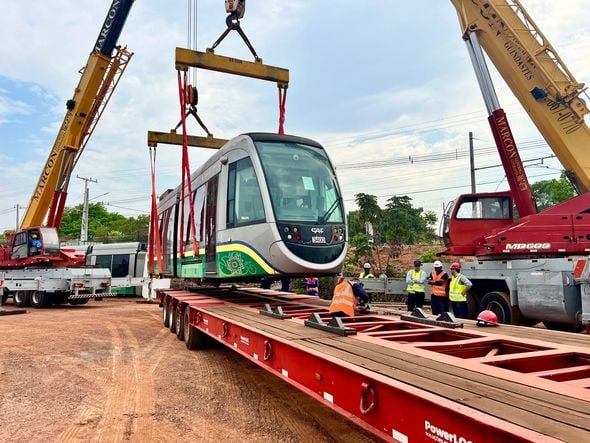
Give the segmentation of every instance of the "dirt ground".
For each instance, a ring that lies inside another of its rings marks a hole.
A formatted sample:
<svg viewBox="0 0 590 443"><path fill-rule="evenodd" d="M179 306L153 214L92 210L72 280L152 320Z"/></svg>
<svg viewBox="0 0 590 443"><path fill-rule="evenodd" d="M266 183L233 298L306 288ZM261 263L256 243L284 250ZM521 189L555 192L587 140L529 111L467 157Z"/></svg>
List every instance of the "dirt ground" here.
<svg viewBox="0 0 590 443"><path fill-rule="evenodd" d="M259 442L333 441L364 442L374 441L372 436L323 405L225 347L203 351L188 351L183 343L162 326L158 305L139 304L134 300L114 299L81 306L68 306L39 310L29 309L26 315L0 316L0 442L25 441L105 441L168 442L181 441L210 442L224 440ZM14 309L10 303L5 309Z"/></svg>

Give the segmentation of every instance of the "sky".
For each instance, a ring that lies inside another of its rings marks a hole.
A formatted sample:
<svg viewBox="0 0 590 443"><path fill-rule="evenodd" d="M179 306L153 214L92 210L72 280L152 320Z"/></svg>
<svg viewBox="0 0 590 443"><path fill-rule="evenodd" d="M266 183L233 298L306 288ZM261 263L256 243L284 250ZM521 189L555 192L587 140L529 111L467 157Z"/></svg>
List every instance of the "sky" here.
<svg viewBox="0 0 590 443"><path fill-rule="evenodd" d="M348 212L355 209L354 196L359 193L376 195L382 207L391 196L409 195L414 205L441 215L444 204L471 190L467 134L474 132L477 191L494 191L508 188L494 146L485 108L465 46L454 7L450 0L372 1L248 0L242 27L264 63L290 69L285 132L311 138L323 144L334 164ZM84 181L75 176L96 179L88 187L92 202L103 202L109 211L132 217L149 213L151 193L147 130L168 132L180 120L174 57L175 47L190 47L205 51L225 29L225 13L223 0L198 0L195 14L192 0L136 0L118 42L135 53L76 167L69 186L68 207L83 202ZM0 51L0 230L15 229L17 206L26 207L65 114L65 103L72 95L112 0L53 0L49 2L0 0L0 27L3 36ZM190 74L199 92L198 114L216 137L228 139L245 132L278 131L278 101L276 84L212 72L198 71ZM590 82L590 28L585 0L520 0L579 82ZM489 62L501 106L506 110L531 182L559 177L561 166L556 159L535 160L553 153ZM157 194L180 183L180 147L160 145L157 150ZM234 31L215 49L217 54L251 60L252 56ZM193 171L213 153L205 149L190 148L190 164ZM189 120L188 134L205 135L194 120ZM196 18L196 31L188 26Z"/></svg>

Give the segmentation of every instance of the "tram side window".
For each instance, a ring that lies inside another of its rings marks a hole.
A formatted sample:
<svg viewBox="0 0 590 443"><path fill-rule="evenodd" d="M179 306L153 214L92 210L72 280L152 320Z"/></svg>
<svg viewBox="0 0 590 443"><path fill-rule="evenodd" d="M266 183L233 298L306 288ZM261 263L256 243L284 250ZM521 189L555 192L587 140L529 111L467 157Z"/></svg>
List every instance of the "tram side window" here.
<svg viewBox="0 0 590 443"><path fill-rule="evenodd" d="M175 243L174 240L176 221L176 207L169 208L169 214L167 230L166 237L167 235L165 253L171 260L175 260L175 256L176 254L174 250Z"/></svg>
<svg viewBox="0 0 590 443"><path fill-rule="evenodd" d="M95 259L95 263L96 267L101 268L105 268L111 270L111 274L113 277L112 272L112 262L113 256L111 255L96 255Z"/></svg>
<svg viewBox="0 0 590 443"><path fill-rule="evenodd" d="M205 185L201 185L196 191L193 203L195 207L193 207L195 219L195 226L196 238L197 242L201 242L203 238L203 224L205 201Z"/></svg>
<svg viewBox="0 0 590 443"><path fill-rule="evenodd" d="M230 164L228 169L227 228L243 225L264 222L266 218L265 215L261 193L258 181L250 158L248 157Z"/></svg>
<svg viewBox="0 0 590 443"><path fill-rule="evenodd" d="M129 273L129 254L113 254L112 270L111 268L112 277L126 277Z"/></svg>

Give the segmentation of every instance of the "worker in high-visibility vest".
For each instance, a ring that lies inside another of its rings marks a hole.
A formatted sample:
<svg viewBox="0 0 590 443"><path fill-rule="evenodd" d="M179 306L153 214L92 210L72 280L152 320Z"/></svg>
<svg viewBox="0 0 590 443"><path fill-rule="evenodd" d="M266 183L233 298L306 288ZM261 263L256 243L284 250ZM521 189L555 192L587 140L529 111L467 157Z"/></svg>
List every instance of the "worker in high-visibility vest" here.
<svg viewBox="0 0 590 443"><path fill-rule="evenodd" d="M465 276L460 273L461 269L461 265L456 262L451 265L451 280L449 286L449 298L452 305L455 317L460 318L468 318L468 314L467 293L472 286L472 284Z"/></svg>
<svg viewBox="0 0 590 443"><path fill-rule="evenodd" d="M407 305L408 311L413 311L415 307L422 308L425 297L425 282L427 278L427 274L421 269L422 264L420 260L414 260L414 269L407 272L406 279L406 283L408 283L407 290L408 295L407 300Z"/></svg>
<svg viewBox="0 0 590 443"><path fill-rule="evenodd" d="M315 277L309 277L305 278L304 283L306 290L306 294L312 296L318 296L319 286L319 278Z"/></svg>
<svg viewBox="0 0 590 443"><path fill-rule="evenodd" d="M375 278L375 277L371 270L371 264L367 262L363 264L363 271L359 276L359 278L363 279L364 278Z"/></svg>
<svg viewBox="0 0 590 443"><path fill-rule="evenodd" d="M438 315L449 310L449 306L447 292L447 288L449 277L447 273L443 270L442 263L438 260L433 263L433 270L426 281L430 286L430 297L432 314Z"/></svg>
<svg viewBox="0 0 590 443"><path fill-rule="evenodd" d="M360 283L359 278L354 278L348 281L345 280L341 282L335 287L329 311L332 317L350 317L354 316L357 304L367 310L369 298L366 292Z"/></svg>

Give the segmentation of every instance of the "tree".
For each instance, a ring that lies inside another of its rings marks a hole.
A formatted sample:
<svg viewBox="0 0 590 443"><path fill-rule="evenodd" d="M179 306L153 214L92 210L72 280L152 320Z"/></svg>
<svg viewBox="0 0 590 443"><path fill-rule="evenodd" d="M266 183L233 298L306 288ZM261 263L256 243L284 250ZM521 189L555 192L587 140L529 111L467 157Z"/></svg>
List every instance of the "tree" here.
<svg viewBox="0 0 590 443"><path fill-rule="evenodd" d="M429 211L425 211L421 208L414 208L410 196L393 196L387 202L385 210L379 207L376 196L365 194L357 194L354 198L360 210L350 212L348 217L349 227L349 236L354 255L354 259L357 264L361 258L370 256L372 261L377 265L375 270L382 272L388 269L390 260L399 256L403 249L404 245L420 243L432 243L437 237L434 227L437 221L436 213ZM389 254L385 264L380 263L379 248L384 245L389 245ZM372 222L374 235L372 239L365 231L365 222Z"/></svg>
<svg viewBox="0 0 590 443"><path fill-rule="evenodd" d="M559 179L544 180L536 182L532 186L532 193L537 205L538 210L541 211L575 196L575 192L573 187L563 172Z"/></svg>
<svg viewBox="0 0 590 443"><path fill-rule="evenodd" d="M117 213L108 212L102 203L90 203L88 208L89 216L89 221L88 232L90 240L111 241L147 241L149 221L149 215L143 215L136 217L126 217ZM65 208L60 229L60 237L62 240L79 238L80 234L83 208L82 204L73 207Z"/></svg>

